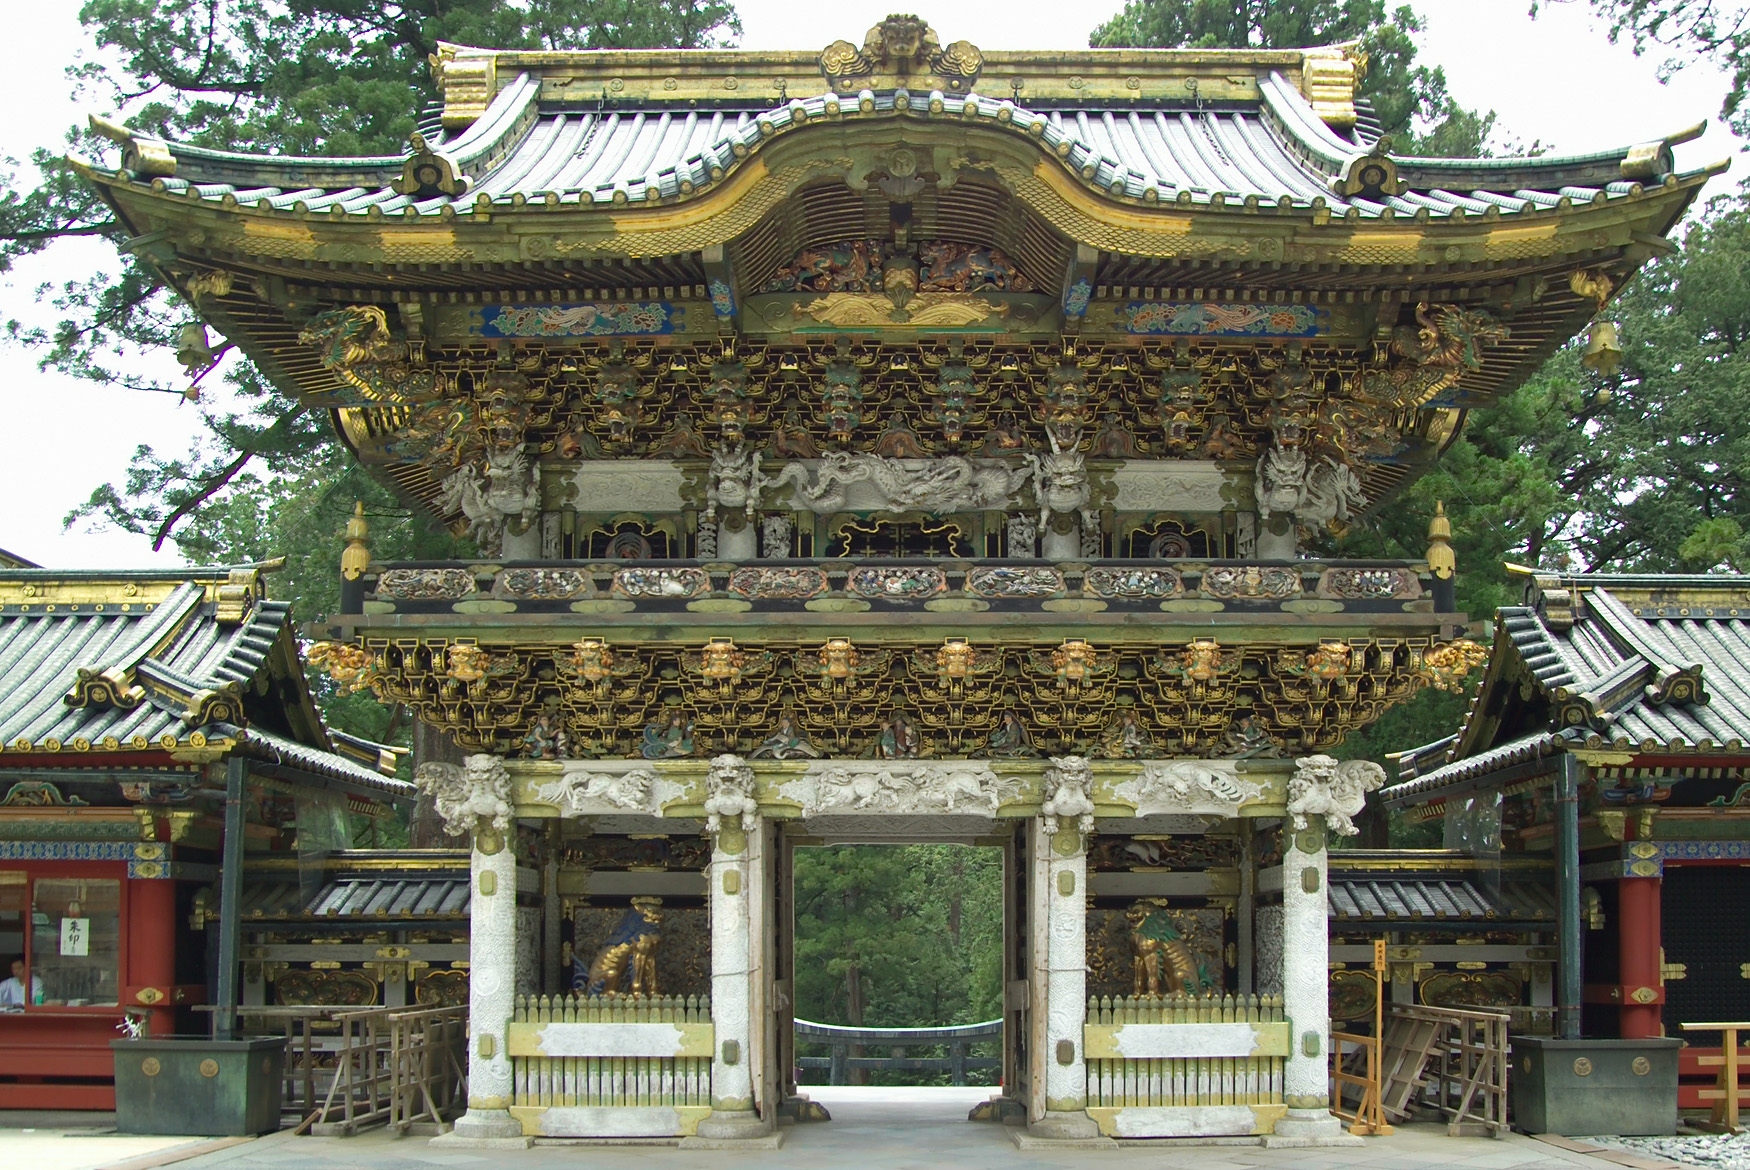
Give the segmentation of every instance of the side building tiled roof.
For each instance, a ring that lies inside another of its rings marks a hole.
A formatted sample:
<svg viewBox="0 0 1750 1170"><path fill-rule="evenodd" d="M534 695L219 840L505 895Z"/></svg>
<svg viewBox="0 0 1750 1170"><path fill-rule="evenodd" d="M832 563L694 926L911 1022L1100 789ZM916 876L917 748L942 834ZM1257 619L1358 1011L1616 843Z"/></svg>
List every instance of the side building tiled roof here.
<svg viewBox="0 0 1750 1170"><path fill-rule="evenodd" d="M1398 755L1400 782L1382 794L1391 805L1416 804L1460 783L1574 748L1691 757L1750 756L1750 576L1540 575L1527 572L1527 605L1500 608L1489 667L1458 735Z"/></svg>
<svg viewBox="0 0 1750 1170"><path fill-rule="evenodd" d="M166 753L232 750L396 796L411 795L412 786L391 778L399 751L353 739L338 746L319 716L306 688L290 623L290 606L263 596L257 568L66 574L40 569L0 569L0 766L9 759L55 765L148 763Z"/></svg>

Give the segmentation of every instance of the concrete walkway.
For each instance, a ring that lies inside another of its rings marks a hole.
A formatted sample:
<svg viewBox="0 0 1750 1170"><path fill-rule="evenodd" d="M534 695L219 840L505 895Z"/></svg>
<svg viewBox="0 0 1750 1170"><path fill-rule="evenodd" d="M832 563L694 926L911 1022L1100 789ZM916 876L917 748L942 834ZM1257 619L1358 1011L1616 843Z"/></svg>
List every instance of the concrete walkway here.
<svg viewBox="0 0 1750 1170"><path fill-rule="evenodd" d="M1255 1145L1212 1146L1162 1142L1128 1145L1115 1151L1018 1150L1003 1125L965 1122L970 1105L989 1096L989 1089L894 1089L816 1088L810 1091L835 1117L831 1123L785 1127L782 1149L746 1152L684 1151L672 1146L587 1146L545 1142L526 1152L434 1149L422 1137L395 1138L378 1129L352 1138L293 1137L284 1133L175 1162L177 1170L335 1170L415 1170L426 1167L490 1170L555 1170L585 1166L593 1170L759 1170L769 1167L803 1170L926 1170L949 1165L958 1170L1080 1170L1091 1165L1118 1170L1290 1170L1622 1170L1622 1164L1515 1135L1498 1140L1449 1138L1440 1126L1405 1126L1389 1137L1368 1139L1362 1148L1266 1151ZM48 1159L33 1164L56 1170L63 1164Z"/></svg>

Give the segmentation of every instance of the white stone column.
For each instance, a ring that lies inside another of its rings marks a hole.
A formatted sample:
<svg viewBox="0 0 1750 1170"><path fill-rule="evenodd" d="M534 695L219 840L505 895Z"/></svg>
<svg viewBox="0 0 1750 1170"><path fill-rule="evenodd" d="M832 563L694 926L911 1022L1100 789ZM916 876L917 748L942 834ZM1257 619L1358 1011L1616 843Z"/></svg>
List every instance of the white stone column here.
<svg viewBox="0 0 1750 1170"><path fill-rule="evenodd" d="M469 1083L467 1112L455 1124L455 1134L468 1138L522 1138L522 1126L508 1113L513 1091L512 1065L507 1050L508 1027L512 1014L515 985L516 941L516 862L506 835L489 828L475 834L471 862L469 1016Z"/></svg>
<svg viewBox="0 0 1750 1170"><path fill-rule="evenodd" d="M753 1108L753 1089L750 1056L751 1030L751 901L750 880L752 837L737 827L721 830L715 835L710 866L710 891L712 1015L717 1044L713 1060L712 1083L713 1110L722 1113L750 1113Z"/></svg>
<svg viewBox="0 0 1750 1170"><path fill-rule="evenodd" d="M753 928L753 915L760 912L759 893L751 884L762 843L752 770L738 756L722 755L712 759L706 787L707 831L713 841L708 892L711 934L711 1007L716 1043L712 1066L712 1116L700 1122L690 1145L761 1137L775 1128L775 1115L756 1116L754 1086L756 1046L753 1041L755 990L753 982L764 970L753 951L757 933Z"/></svg>
<svg viewBox="0 0 1750 1170"><path fill-rule="evenodd" d="M1273 1140L1280 1144L1360 1144L1361 1139L1347 1134L1329 1108L1329 956L1327 870L1327 830L1354 836L1352 818L1363 807L1366 792L1378 787L1383 771L1364 760L1339 763L1328 756L1316 755L1297 760L1288 791L1288 819L1283 826L1282 984L1285 1015L1290 1025L1290 1048L1285 1069L1287 1116L1276 1124Z"/></svg>
<svg viewBox="0 0 1750 1170"><path fill-rule="evenodd" d="M469 1081L468 1108L450 1133L433 1140L441 1144L527 1147L532 1142L509 1112L513 1091L512 1065L507 1052L508 1027L514 1007L517 935L515 833L509 776L501 759L486 753L469 757L464 767L446 763L426 763L416 773L415 782L433 796L437 811L451 835L470 834L473 845L470 862Z"/></svg>
<svg viewBox="0 0 1750 1170"><path fill-rule="evenodd" d="M1285 1071L1285 1095L1292 1114L1310 1110L1329 1118L1328 1056L1329 1052L1328 927L1326 884L1327 857L1323 816L1306 816L1306 826L1298 830L1285 825L1283 884L1283 993L1285 1014L1290 1024L1290 1050Z"/></svg>
<svg viewBox="0 0 1750 1170"><path fill-rule="evenodd" d="M1043 971L1034 973L1045 980L1045 1115L1032 1129L1038 1135L1062 1138L1097 1138L1099 1128L1085 1112L1087 1073L1083 1052L1083 1032L1086 1010L1086 929L1087 839L1092 829L1091 777L1085 761L1077 756L1054 759L1044 778L1043 814L1034 828L1035 875L1043 885L1046 913Z"/></svg>

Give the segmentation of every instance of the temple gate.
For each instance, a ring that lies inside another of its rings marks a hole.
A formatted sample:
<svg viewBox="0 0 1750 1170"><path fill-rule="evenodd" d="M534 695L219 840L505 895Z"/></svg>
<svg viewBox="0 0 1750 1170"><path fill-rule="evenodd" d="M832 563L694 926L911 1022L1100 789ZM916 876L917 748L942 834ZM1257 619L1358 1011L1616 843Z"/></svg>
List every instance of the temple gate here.
<svg viewBox="0 0 1750 1170"><path fill-rule="evenodd" d="M328 411L358 459L476 544L477 557L448 563L375 562L361 515L342 559L343 611L327 620L319 656L335 678L411 707L467 756L419 773L454 829L472 837L470 1106L457 1140L690 1135L701 1141L763 1140L790 1092L787 857L797 840L968 839L1002 844L1009 858L1005 1092L1039 1135L1254 1134L1329 1140L1325 852L1384 774L1327 753L1394 702L1462 676L1481 652L1458 637L1446 519L1430 516L1426 558L1385 562L1320 560L1317 540L1383 508L1456 434L1467 412L1522 380L1656 250L1710 172L1677 172L1669 139L1577 158L1435 160L1394 157L1355 91L1364 63L1350 46L1286 51L986 53L904 16L817 53L497 51L446 45L434 62L444 105L400 158L293 160L226 155L97 124L124 149L120 169L84 167L169 281L288 392Z"/></svg>

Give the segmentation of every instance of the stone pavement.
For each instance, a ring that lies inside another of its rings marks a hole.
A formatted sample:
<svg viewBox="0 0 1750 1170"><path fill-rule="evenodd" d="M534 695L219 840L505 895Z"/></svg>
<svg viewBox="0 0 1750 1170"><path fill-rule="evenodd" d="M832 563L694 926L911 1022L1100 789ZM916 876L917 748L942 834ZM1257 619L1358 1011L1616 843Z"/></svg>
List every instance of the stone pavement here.
<svg viewBox="0 0 1750 1170"><path fill-rule="evenodd" d="M951 1165L958 1170L1080 1170L1091 1165L1112 1170L1533 1170L1621 1170L1658 1164L1618 1154L1610 1160L1514 1134L1502 1139L1450 1138L1439 1125L1406 1125L1389 1137L1367 1139L1361 1148L1266 1150L1254 1144L1204 1145L1170 1142L1133 1143L1116 1150L1019 1150L1001 1124L965 1122L965 1113L991 1090L818 1088L810 1092L834 1115L832 1123L785 1127L782 1148L747 1152L691 1151L649 1143L612 1146L546 1143L526 1151L435 1149L422 1137L397 1138L377 1129L352 1138L294 1137L287 1131L257 1140L135 1137L113 1133L113 1114L0 1116L0 1155L5 1166L42 1170L277 1170L555 1170L585 1166L593 1170L918 1170Z"/></svg>
<svg viewBox="0 0 1750 1170"><path fill-rule="evenodd" d="M428 1166L468 1170L546 1170L586 1166L593 1170L759 1170L792 1167L798 1170L919 1170L950 1165L959 1170L1076 1170L1093 1165L1112 1170L1271 1170L1622 1170L1622 1165L1515 1135L1500 1140L1447 1137L1442 1126L1403 1126L1391 1137L1369 1139L1362 1148L1266 1151L1255 1145L1212 1146L1162 1142L1140 1143L1113 1151L1017 1149L1002 1125L964 1121L970 1105L990 1095L988 1089L913 1090L816 1088L810 1093L833 1113L832 1123L785 1127L781 1149L746 1152L685 1151L669 1146L589 1146L553 1143L523 1151L434 1149L421 1137L395 1138L378 1129L352 1138L293 1137L284 1133L174 1163L179 1170L422 1170Z"/></svg>

